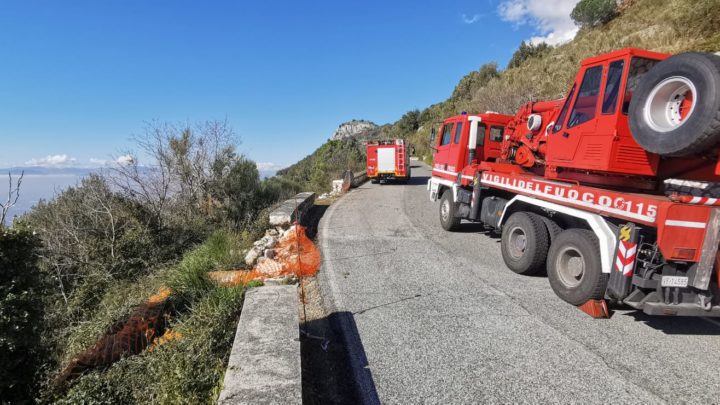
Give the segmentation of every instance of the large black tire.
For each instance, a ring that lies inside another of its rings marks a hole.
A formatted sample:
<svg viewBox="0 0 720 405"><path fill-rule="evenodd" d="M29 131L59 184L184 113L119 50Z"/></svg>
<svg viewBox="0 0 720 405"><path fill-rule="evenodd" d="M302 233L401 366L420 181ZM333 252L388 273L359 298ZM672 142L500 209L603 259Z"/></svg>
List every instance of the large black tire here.
<svg viewBox="0 0 720 405"><path fill-rule="evenodd" d="M551 245L547 261L547 273L551 287L560 298L573 305L580 305L591 299L602 299L605 293L609 275L602 272L598 240L592 231L581 229L567 229L559 234Z"/></svg>
<svg viewBox="0 0 720 405"><path fill-rule="evenodd" d="M447 231L454 231L458 229L460 225L461 219L456 216L457 212L457 205L454 201L452 189L446 189L443 193L440 202L439 214L441 226Z"/></svg>
<svg viewBox="0 0 720 405"><path fill-rule="evenodd" d="M377 179L371 179L371 183L374 184L378 184L379 182L379 180Z"/></svg>
<svg viewBox="0 0 720 405"><path fill-rule="evenodd" d="M540 215L527 212L515 212L502 227L501 248L502 256L505 263L513 272L523 275L532 275L541 273L544 269L548 251L550 245L548 230Z"/></svg>
<svg viewBox="0 0 720 405"><path fill-rule="evenodd" d="M702 53L686 53L673 56L655 65L642 77L629 105L629 123L632 134L637 143L647 151L666 156L686 156L710 150L720 142L720 56ZM692 93L692 107L681 101Z"/></svg>
<svg viewBox="0 0 720 405"><path fill-rule="evenodd" d="M550 244L554 241L556 237L563 229L553 220L546 217L541 216L540 218L544 223L547 228L548 231Z"/></svg>

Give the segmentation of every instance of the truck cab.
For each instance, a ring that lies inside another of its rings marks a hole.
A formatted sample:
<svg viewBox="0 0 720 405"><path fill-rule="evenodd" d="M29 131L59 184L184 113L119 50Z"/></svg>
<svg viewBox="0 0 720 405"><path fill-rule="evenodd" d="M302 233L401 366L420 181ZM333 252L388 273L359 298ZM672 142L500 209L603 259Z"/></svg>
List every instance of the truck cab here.
<svg viewBox="0 0 720 405"><path fill-rule="evenodd" d="M468 165L485 161L495 161L500 155L505 127L512 118L512 116L489 112L482 114L470 115L464 112L458 115L450 117L444 120L434 140L435 151L432 172L433 176L456 182L459 173Z"/></svg>

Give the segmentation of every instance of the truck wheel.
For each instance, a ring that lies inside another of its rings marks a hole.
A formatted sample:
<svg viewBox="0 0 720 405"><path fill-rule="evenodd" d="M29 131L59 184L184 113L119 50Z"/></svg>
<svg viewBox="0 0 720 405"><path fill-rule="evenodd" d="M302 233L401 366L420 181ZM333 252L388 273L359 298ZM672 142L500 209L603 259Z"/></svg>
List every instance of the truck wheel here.
<svg viewBox="0 0 720 405"><path fill-rule="evenodd" d="M665 156L684 156L706 151L717 145L720 140L720 56L701 53L686 53L673 56L657 64L642 77L629 106L629 125L634 139L645 150Z"/></svg>
<svg viewBox="0 0 720 405"><path fill-rule="evenodd" d="M456 217L457 205L454 201L453 194L451 189L446 189L443 194L440 201L440 221L443 228L447 231L454 231L458 229L460 225L460 218Z"/></svg>
<svg viewBox="0 0 720 405"><path fill-rule="evenodd" d="M513 272L523 275L532 275L542 271L544 267L549 247L549 235L548 230L540 216L536 214L527 212L515 212L502 227L501 248L502 256L505 263Z"/></svg>
<svg viewBox="0 0 720 405"><path fill-rule="evenodd" d="M550 246L558 234L564 230L553 220L546 217L540 216L541 219L545 225L548 231Z"/></svg>
<svg viewBox="0 0 720 405"><path fill-rule="evenodd" d="M373 184L378 184L379 182L379 180L377 179L372 179L371 182Z"/></svg>
<svg viewBox="0 0 720 405"><path fill-rule="evenodd" d="M602 299L606 290L608 279L608 274L602 272L598 240L592 231L581 229L569 229L560 233L552 244L548 255L547 266L548 279L553 290L563 300L574 305L580 305L591 299Z"/></svg>

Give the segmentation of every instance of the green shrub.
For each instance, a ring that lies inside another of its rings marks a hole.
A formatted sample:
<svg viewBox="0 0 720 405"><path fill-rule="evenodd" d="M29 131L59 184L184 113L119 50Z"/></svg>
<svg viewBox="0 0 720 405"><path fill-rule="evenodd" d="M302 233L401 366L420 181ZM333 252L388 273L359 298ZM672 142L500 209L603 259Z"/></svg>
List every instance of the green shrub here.
<svg viewBox="0 0 720 405"><path fill-rule="evenodd" d="M580 0L572 11L571 13L571 17L577 25L584 28L593 27L600 25L605 24L613 19L618 15L617 6L617 0Z"/></svg>
<svg viewBox="0 0 720 405"><path fill-rule="evenodd" d="M44 292L42 275L36 265L39 242L35 236L27 230L9 229L0 227L0 365L0 398L11 403L27 401L33 398L37 370L42 352L40 345L40 337L43 324L42 301Z"/></svg>
<svg viewBox="0 0 720 405"><path fill-rule="evenodd" d="M491 62L483 65L477 70L471 72L462 78L453 91L451 98L452 100L468 99L472 98L474 91L485 85L491 80L500 76L500 73L496 62Z"/></svg>
<svg viewBox="0 0 720 405"><path fill-rule="evenodd" d="M519 47L513 54L508 64L507 68L509 69L518 67L526 60L530 58L538 57L546 53L552 48L546 43L542 42L536 45L522 41Z"/></svg>

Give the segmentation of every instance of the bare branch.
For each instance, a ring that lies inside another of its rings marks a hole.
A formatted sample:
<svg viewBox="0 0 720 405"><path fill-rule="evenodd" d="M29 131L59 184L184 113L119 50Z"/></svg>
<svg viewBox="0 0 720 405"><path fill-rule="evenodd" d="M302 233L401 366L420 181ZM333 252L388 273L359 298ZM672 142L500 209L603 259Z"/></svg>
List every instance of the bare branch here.
<svg viewBox="0 0 720 405"><path fill-rule="evenodd" d="M16 205L20 195L20 189L24 175L24 171L22 171L19 177L13 186L13 181L12 174L8 171L8 197L5 203L0 203L0 228L4 227L6 218L9 211L12 207Z"/></svg>

